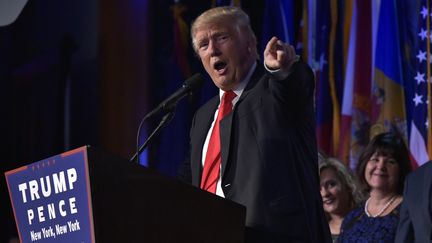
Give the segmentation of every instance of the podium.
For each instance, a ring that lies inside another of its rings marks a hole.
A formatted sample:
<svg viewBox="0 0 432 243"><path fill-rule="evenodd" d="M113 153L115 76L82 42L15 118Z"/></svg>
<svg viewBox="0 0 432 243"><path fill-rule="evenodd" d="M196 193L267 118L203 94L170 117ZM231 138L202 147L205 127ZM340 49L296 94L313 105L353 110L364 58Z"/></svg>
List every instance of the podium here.
<svg viewBox="0 0 432 243"><path fill-rule="evenodd" d="M214 195L177 180L160 175L156 172L124 159L103 153L90 146L85 146L5 173L21 242L237 242L243 242L246 210L244 206Z"/></svg>

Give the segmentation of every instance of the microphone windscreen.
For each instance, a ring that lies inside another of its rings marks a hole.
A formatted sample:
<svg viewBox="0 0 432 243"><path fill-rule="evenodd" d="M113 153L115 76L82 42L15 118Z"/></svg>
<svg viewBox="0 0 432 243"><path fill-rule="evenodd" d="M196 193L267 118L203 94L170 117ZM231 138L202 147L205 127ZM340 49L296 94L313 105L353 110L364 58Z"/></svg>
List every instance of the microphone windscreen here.
<svg viewBox="0 0 432 243"><path fill-rule="evenodd" d="M200 73L196 73L185 81L184 85L190 89L191 90L195 90L199 88L204 82L204 80L201 74Z"/></svg>

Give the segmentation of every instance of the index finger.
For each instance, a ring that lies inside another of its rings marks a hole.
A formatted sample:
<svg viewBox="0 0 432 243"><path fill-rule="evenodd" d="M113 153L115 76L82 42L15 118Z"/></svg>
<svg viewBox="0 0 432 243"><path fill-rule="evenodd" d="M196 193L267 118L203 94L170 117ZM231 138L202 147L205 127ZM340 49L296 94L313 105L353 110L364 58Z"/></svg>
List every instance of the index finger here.
<svg viewBox="0 0 432 243"><path fill-rule="evenodd" d="M268 43L267 42L266 49L268 51L275 51L276 49L278 38L276 37L272 37Z"/></svg>

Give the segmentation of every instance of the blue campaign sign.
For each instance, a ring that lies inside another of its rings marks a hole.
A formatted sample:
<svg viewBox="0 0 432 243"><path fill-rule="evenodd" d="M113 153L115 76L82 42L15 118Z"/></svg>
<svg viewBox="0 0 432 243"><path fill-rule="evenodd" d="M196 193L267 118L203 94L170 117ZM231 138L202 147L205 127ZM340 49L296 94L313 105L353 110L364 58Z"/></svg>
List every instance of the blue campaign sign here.
<svg viewBox="0 0 432 243"><path fill-rule="evenodd" d="M69 242L73 243L88 242L95 242L93 227L93 222L90 185L88 168L87 149L85 146L77 149L30 164L5 173L18 231L21 242Z"/></svg>

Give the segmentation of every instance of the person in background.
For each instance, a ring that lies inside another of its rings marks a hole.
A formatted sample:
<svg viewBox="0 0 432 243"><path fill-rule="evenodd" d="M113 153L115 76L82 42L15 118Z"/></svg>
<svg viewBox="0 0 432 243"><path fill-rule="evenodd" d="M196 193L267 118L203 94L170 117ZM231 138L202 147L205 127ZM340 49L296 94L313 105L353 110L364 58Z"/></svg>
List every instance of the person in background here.
<svg viewBox="0 0 432 243"><path fill-rule="evenodd" d="M364 191L368 193L369 197L364 204L350 212L343 220L339 242L394 242L397 227L399 218L400 205L403 199L402 194L404 185L404 181L407 175L411 170L408 150L403 140L398 134L391 132L387 132L375 136L369 143L360 156L357 168L357 174L360 184Z"/></svg>
<svg viewBox="0 0 432 243"><path fill-rule="evenodd" d="M336 242L339 235L342 222L346 214L361 203L364 197L361 191L359 190L359 186L357 181L350 169L337 159L329 157L329 158L322 157L319 161L320 185L320 190L324 209L329 225L333 242Z"/></svg>
<svg viewBox="0 0 432 243"><path fill-rule="evenodd" d="M427 162L407 176L404 192L404 199L401 206L399 223L396 235L395 243L407 243L405 242L415 243L432 242L432 161Z"/></svg>
<svg viewBox="0 0 432 243"><path fill-rule="evenodd" d="M190 132L190 157L186 161L180 176L186 181L202 189L246 206L246 242L332 242L325 217L319 192L319 185L316 138L315 140L314 77L312 70L296 56L294 47L274 37L268 42L264 52L264 65L258 61L256 37L251 28L249 18L239 7L217 7L203 13L192 23L191 34L194 49L204 68L220 92L195 113Z"/></svg>

